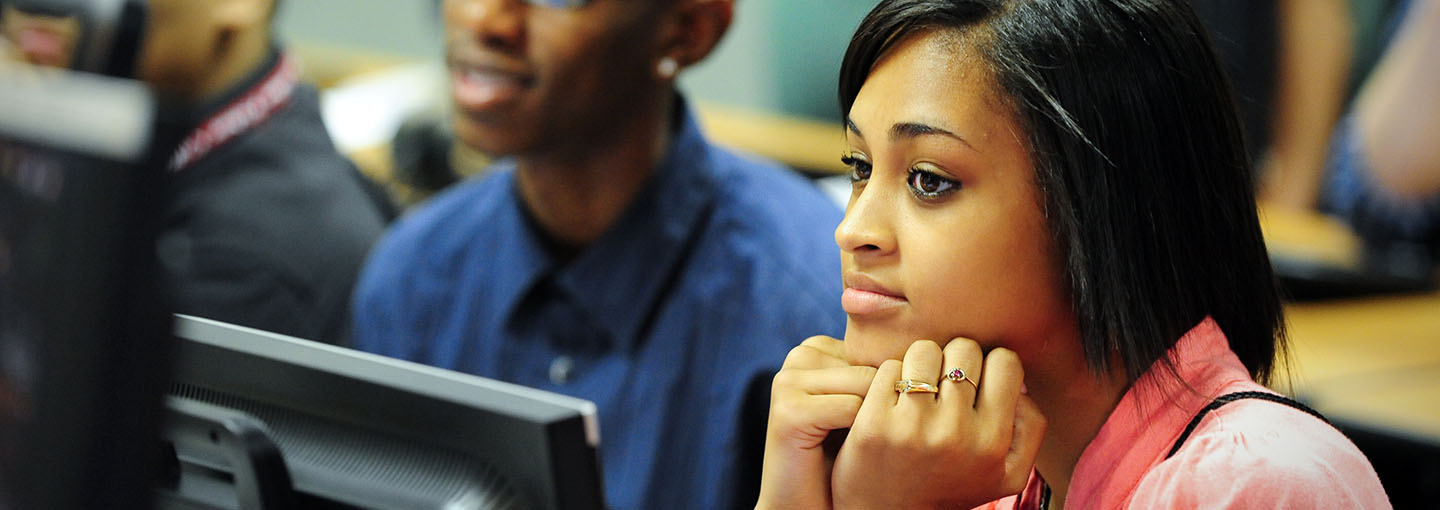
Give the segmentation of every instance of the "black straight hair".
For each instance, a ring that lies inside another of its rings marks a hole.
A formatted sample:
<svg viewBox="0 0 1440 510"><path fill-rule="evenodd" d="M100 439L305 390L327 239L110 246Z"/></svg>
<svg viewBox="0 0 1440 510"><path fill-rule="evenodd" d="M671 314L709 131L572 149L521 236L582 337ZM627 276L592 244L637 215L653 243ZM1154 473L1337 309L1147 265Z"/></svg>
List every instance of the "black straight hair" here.
<svg viewBox="0 0 1440 510"><path fill-rule="evenodd" d="M876 61L900 39L930 30L955 32L983 58L997 88L1025 130L1058 266L1063 270L1089 366L1097 373L1109 372L1115 355L1132 383L1158 361L1173 369L1166 355L1182 335L1208 315L1214 318L1253 377L1267 383L1277 358L1285 352L1285 335L1280 297L1258 224L1251 169L1231 89L1199 20L1185 0L883 0L857 28L842 64L838 94L845 119Z"/></svg>

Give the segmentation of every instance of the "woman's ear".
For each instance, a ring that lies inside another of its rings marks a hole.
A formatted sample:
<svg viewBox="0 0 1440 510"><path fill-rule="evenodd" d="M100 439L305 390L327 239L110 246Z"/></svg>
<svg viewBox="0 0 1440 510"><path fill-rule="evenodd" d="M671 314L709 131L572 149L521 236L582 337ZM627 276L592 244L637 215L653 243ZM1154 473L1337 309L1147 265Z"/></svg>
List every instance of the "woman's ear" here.
<svg viewBox="0 0 1440 510"><path fill-rule="evenodd" d="M684 68L703 60L719 43L731 24L733 17L734 0L680 0L673 14L676 29L664 43L660 59L663 66L676 66ZM675 64L664 64L665 59L669 59ZM674 75L673 68L669 74Z"/></svg>

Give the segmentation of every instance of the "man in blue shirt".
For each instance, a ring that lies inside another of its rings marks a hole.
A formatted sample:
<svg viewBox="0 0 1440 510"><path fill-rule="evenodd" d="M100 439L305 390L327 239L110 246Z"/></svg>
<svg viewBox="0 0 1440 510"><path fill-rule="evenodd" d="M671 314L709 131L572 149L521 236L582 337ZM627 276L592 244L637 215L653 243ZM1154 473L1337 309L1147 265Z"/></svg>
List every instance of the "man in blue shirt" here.
<svg viewBox="0 0 1440 510"><path fill-rule="evenodd" d="M356 291L354 343L360 349L586 398L599 405L602 440L600 447L607 502L614 508L721 508L753 506L756 497L771 379L790 348L812 334L843 334L838 251L831 235L842 215L810 182L780 167L720 150L705 142L684 100L674 92L675 72L706 57L730 25L731 0L589 1L446 0L445 9L457 139L502 159L488 177L459 184L408 215L373 252Z"/></svg>

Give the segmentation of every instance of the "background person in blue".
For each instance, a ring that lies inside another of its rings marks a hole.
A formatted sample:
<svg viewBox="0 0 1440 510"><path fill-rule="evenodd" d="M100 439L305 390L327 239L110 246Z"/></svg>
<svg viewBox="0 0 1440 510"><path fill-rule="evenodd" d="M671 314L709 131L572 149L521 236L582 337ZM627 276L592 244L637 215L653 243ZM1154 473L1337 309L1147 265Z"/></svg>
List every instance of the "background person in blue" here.
<svg viewBox="0 0 1440 510"><path fill-rule="evenodd" d="M1427 248L1431 262L1440 262L1440 146L1435 143L1440 124L1440 96L1435 89L1440 70L1440 1L1415 2L1407 0L1399 3L1392 19L1393 35L1378 66L1365 82L1349 110L1336 127L1324 175L1325 185L1320 201L1322 209L1347 221L1360 235L1370 241L1411 243Z"/></svg>
<svg viewBox="0 0 1440 510"><path fill-rule="evenodd" d="M731 23L733 0L446 0L444 8L456 138L474 148L502 158L487 177L459 184L408 214L381 242L362 273L354 301L354 344L359 349L587 398L599 405L606 498L614 508L721 508L754 506L770 383L789 349L811 334L840 334L844 326L835 231L841 211L802 177L774 165L709 146L675 87L676 73L709 55Z"/></svg>

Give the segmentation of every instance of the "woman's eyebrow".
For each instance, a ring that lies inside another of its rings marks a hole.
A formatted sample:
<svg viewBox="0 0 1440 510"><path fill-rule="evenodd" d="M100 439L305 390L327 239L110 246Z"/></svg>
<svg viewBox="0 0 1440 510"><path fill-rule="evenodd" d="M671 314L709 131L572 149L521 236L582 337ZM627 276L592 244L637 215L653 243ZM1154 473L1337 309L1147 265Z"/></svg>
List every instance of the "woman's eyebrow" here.
<svg viewBox="0 0 1440 510"><path fill-rule="evenodd" d="M845 120L845 126L848 131L852 132L859 137L863 139L864 135L854 122L853 120L847 117Z"/></svg>
<svg viewBox="0 0 1440 510"><path fill-rule="evenodd" d="M892 125L890 132L890 136L891 140L906 139L924 136L943 136L955 139L973 150L976 150L966 139L948 130L928 124L917 122L903 122Z"/></svg>
<svg viewBox="0 0 1440 510"><path fill-rule="evenodd" d="M943 136L955 139L973 150L979 151L963 137L948 130L921 122L903 122L892 125L890 132L890 140L907 139L925 136ZM845 124L848 131L863 139L864 135L852 119L846 117Z"/></svg>

